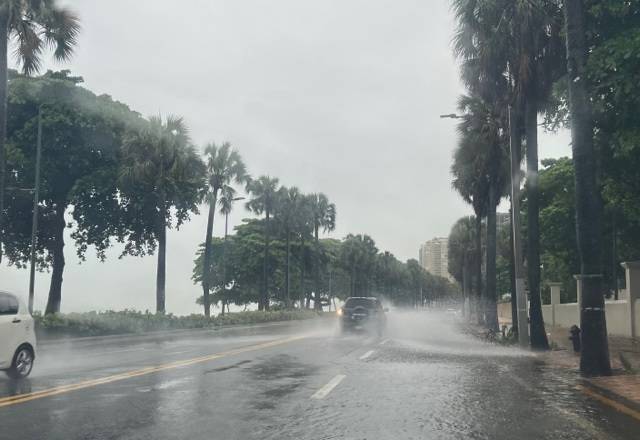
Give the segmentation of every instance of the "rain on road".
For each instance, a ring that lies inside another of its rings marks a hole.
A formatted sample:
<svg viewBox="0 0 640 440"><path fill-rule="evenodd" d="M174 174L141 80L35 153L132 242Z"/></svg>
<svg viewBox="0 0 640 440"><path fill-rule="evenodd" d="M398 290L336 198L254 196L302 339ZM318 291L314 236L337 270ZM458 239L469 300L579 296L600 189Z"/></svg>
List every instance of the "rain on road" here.
<svg viewBox="0 0 640 440"><path fill-rule="evenodd" d="M637 439L640 432L640 422L588 398L577 388L579 381L577 375L548 367L540 356L513 348L486 344L460 332L453 317L431 312L390 312L388 331L383 337L339 334L334 320L274 324L212 331L192 331L130 337L98 338L43 344L32 377L20 383L0 377L0 439L355 439Z"/></svg>

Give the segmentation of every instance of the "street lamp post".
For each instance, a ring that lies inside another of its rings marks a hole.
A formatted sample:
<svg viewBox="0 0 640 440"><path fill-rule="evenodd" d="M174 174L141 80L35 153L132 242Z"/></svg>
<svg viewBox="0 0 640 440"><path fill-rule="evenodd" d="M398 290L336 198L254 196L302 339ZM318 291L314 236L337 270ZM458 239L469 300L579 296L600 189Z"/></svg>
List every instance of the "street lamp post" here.
<svg viewBox="0 0 640 440"><path fill-rule="evenodd" d="M226 291L226 244L228 233L228 221L229 213L230 209L225 212L225 230L224 234L222 268L223 266L223 290ZM236 201L244 200L246 197L239 197L231 199L231 204ZM224 309L226 301L226 298L223 298L222 303L222 314L224 314Z"/></svg>
<svg viewBox="0 0 640 440"><path fill-rule="evenodd" d="M33 314L35 275L35 259L37 239L38 221L39 190L40 186L40 172L42 141L42 110L40 107L38 114L37 136L36 157L35 182L34 188L33 211L30 252L30 272L29 281L28 304L29 313Z"/></svg>

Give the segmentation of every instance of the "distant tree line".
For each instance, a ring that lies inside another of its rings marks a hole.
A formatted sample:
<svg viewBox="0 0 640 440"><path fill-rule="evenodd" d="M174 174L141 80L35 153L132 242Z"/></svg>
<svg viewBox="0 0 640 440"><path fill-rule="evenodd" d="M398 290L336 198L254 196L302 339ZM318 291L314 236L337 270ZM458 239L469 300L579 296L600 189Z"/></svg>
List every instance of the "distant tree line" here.
<svg viewBox="0 0 640 440"><path fill-rule="evenodd" d="M156 255L156 311L165 313L167 230L179 227L207 206L208 220L205 241L198 254L194 280L202 286L205 315L210 316L210 302L241 304L257 303L260 309L268 310L273 303L286 309L298 305L320 309L332 299L355 295L384 295L398 304L417 305L421 288L423 301L455 294L455 287L429 275L413 261L402 263L389 254L380 254L370 236L349 236L342 241L320 239L321 234L335 229L336 207L324 194L302 194L296 187L283 188L275 177L250 178L240 154L227 143L206 145L201 156L182 118L174 116L145 118L106 95L96 95L82 86L82 78L72 76L68 71L48 72L41 76L27 76L11 71L9 81L6 156L7 178L3 233L3 253L8 263L25 268L30 260L31 227L38 119L42 127L42 159L36 249L37 269L52 271L45 313L59 312L63 293L65 230L72 227L72 237L78 257L83 261L92 247L100 261L106 258L106 250L117 244L121 246L121 257ZM214 238L212 231L217 211L227 219L242 189L249 195L245 207L260 218L246 220L230 234L225 224L225 238ZM202 267L208 267L206 278L202 276Z"/></svg>

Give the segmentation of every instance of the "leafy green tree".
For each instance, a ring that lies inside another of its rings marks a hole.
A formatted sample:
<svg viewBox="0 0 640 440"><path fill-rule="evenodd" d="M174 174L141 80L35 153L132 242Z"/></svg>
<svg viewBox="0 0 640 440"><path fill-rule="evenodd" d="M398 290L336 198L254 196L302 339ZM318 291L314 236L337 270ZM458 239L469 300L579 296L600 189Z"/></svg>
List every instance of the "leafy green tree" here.
<svg viewBox="0 0 640 440"><path fill-rule="evenodd" d="M350 234L344 239L339 259L340 265L349 275L350 287L350 296L368 296L371 291L371 282L376 262L376 257L378 250L373 239L370 236L361 234L356 235Z"/></svg>
<svg viewBox="0 0 640 440"><path fill-rule="evenodd" d="M2 258L5 229L5 206L6 160L5 156L7 132L8 47L10 41L14 41L18 44L15 53L22 66L23 74L32 75L40 71L42 54L47 47L54 49L54 58L59 61L65 61L69 59L76 44L78 34L80 27L78 17L68 9L59 5L56 0L5 0L0 3L0 263Z"/></svg>
<svg viewBox="0 0 640 440"><path fill-rule="evenodd" d="M178 228L189 219L190 213L198 213L198 203L202 198L204 183L204 165L190 142L187 128L182 118L170 116L164 120L160 117L151 117L145 126L128 134L124 139L120 167L120 196L122 201L126 240L124 254L143 255L147 252L152 253L157 249L156 308L158 313L165 313L166 255L166 229L174 226Z"/></svg>
<svg viewBox="0 0 640 440"><path fill-rule="evenodd" d="M120 212L118 182L118 166L123 139L128 131L142 123L142 119L125 105L114 101L107 95L97 96L81 86L82 78L70 76L68 71L49 72L38 78L15 76L10 81L8 103L8 186L15 188L33 188L35 165L35 152L38 111L42 110L42 162L37 244L38 268L52 268L46 313L57 313L60 309L65 262L64 253L64 232L67 227L74 227L73 237L79 257L83 260L89 246L94 246L100 261L105 259L105 250L111 246L111 238L119 235ZM31 218L33 203L31 195L18 190L8 193L6 214L8 218L5 241L7 256L10 263L22 266L29 261L31 224L23 219ZM70 205L73 223L68 224L66 218Z"/></svg>
<svg viewBox="0 0 640 440"><path fill-rule="evenodd" d="M251 200L247 204L247 209L258 215L264 214L264 229L263 234L264 238L263 257L263 277L262 294L259 303L259 310L269 310L269 304L268 264L269 255L270 223L271 216L276 210L278 199L277 192L279 183L278 179L267 176L260 176L258 179L252 180L247 184L247 190L251 196Z"/></svg>
<svg viewBox="0 0 640 440"><path fill-rule="evenodd" d="M243 161L240 155L237 151L232 149L230 143L224 143L221 147L212 142L205 149L206 162L207 171L208 191L206 198L209 205L205 243L204 266L210 267L209 261L210 257L209 253L211 240L213 235L213 229L215 212L218 198L220 191L229 191L229 187L234 183L239 184L246 184L249 178ZM210 287L208 283L208 277L204 277L202 287L203 287L205 316L210 317L210 312L209 295Z"/></svg>
<svg viewBox="0 0 640 440"><path fill-rule="evenodd" d="M278 191L278 196L279 200L277 204L277 212L276 217L281 228L285 236L286 255L285 268L285 303L287 308L291 308L291 294L290 290L291 282L291 243L292 235L296 232L299 220L300 212L304 197L296 187L287 188L283 186Z"/></svg>

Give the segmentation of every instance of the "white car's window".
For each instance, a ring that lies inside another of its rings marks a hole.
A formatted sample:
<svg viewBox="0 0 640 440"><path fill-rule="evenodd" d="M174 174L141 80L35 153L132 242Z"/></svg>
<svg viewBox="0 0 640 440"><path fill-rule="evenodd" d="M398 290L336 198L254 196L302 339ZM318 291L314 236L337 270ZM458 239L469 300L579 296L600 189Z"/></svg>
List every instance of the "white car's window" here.
<svg viewBox="0 0 640 440"><path fill-rule="evenodd" d="M13 296L8 294L0 293L0 315L17 315L19 307L17 298Z"/></svg>

